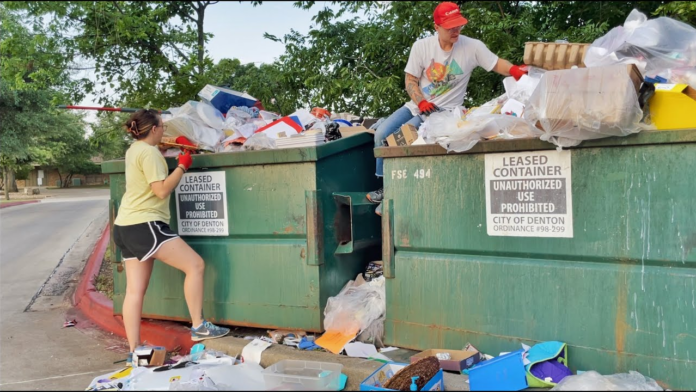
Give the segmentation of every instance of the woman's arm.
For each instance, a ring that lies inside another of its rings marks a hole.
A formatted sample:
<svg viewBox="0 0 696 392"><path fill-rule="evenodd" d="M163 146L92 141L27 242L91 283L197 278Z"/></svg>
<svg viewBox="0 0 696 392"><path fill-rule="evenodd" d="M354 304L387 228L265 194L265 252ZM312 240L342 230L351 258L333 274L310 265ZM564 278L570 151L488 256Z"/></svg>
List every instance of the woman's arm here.
<svg viewBox="0 0 696 392"><path fill-rule="evenodd" d="M184 174L192 164L192 158L190 152L186 151L185 153L178 156L178 166L174 170L165 180L153 182L150 185L153 192L158 198L163 199L169 196L179 183Z"/></svg>

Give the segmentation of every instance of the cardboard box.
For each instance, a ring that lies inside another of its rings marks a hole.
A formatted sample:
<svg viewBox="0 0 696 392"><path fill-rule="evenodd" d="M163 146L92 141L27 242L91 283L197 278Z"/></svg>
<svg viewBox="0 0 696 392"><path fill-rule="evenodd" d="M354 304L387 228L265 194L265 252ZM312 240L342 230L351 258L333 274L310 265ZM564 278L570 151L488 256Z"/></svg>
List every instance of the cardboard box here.
<svg viewBox="0 0 696 392"><path fill-rule="evenodd" d="M164 364L166 353L165 347L161 346L150 347L148 346L139 346L134 350L133 355L133 367L144 366L161 366Z"/></svg>
<svg viewBox="0 0 696 392"><path fill-rule="evenodd" d="M378 369L360 384L360 391L392 391L391 389L387 389L382 387L390 378L400 370L408 365L404 363L387 363ZM444 380L444 374L441 368L436 374L420 391L445 391Z"/></svg>
<svg viewBox="0 0 696 392"><path fill-rule="evenodd" d="M365 132L369 133L374 134L375 130L369 129L363 126L353 126L349 127L345 126L346 127L339 127L339 132L341 133L342 137L346 137Z"/></svg>
<svg viewBox="0 0 696 392"><path fill-rule="evenodd" d="M239 106L252 107L257 104L258 100L248 94L229 89L224 88L211 85L207 85L197 94L201 99L208 102L222 113L225 115L232 106Z"/></svg>
<svg viewBox="0 0 696 392"><path fill-rule="evenodd" d="M410 124L404 124L400 129L391 135L386 138L387 145L391 147L396 146L407 146L411 145L414 141L418 139L418 135L416 127Z"/></svg>
<svg viewBox="0 0 696 392"><path fill-rule="evenodd" d="M591 44L587 43L559 43L537 42L526 42L523 59L524 64L535 66L547 70L569 69L573 66L577 66L584 69L584 58L587 50Z"/></svg>
<svg viewBox="0 0 696 392"><path fill-rule="evenodd" d="M601 123L595 124L581 124L588 127L598 129L603 125L627 125L631 118L633 110L643 78L637 67L632 65L616 65L601 67L582 68L547 72L538 87L542 95L539 102L543 106L538 109L540 119L558 129L572 129L578 127L578 123L587 119L589 114L594 118L601 118ZM632 90L636 93L635 97L628 95Z"/></svg>
<svg viewBox="0 0 696 392"><path fill-rule="evenodd" d="M685 84L655 84L655 94L649 101L650 115L653 123L658 130L683 129L687 129L696 128L696 117L693 112L696 112L696 90Z"/></svg>
<svg viewBox="0 0 696 392"><path fill-rule="evenodd" d="M426 357L432 356L436 356L437 353L449 353L452 358L449 360L439 360L441 368L444 370L458 372L467 369L480 362L480 353L476 351L446 350L447 349L431 349L422 352L411 357L411 364Z"/></svg>

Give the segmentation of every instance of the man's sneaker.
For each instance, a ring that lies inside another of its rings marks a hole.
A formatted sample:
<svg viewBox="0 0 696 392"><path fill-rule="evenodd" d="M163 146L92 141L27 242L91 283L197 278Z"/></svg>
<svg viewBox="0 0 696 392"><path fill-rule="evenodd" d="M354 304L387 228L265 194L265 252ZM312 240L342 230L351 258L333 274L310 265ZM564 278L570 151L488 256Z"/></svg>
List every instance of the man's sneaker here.
<svg viewBox="0 0 696 392"><path fill-rule="evenodd" d="M377 207L375 211L376 214L380 216L382 216L382 203L380 203Z"/></svg>
<svg viewBox="0 0 696 392"><path fill-rule="evenodd" d="M222 337L226 335L230 332L230 328L219 327L213 324L208 321L204 321L202 325L197 329L191 328L191 339L194 341L198 341Z"/></svg>
<svg viewBox="0 0 696 392"><path fill-rule="evenodd" d="M381 188L377 190L372 192L369 192L366 196L369 201L373 203L381 203L383 199L384 191L383 193L383 188Z"/></svg>

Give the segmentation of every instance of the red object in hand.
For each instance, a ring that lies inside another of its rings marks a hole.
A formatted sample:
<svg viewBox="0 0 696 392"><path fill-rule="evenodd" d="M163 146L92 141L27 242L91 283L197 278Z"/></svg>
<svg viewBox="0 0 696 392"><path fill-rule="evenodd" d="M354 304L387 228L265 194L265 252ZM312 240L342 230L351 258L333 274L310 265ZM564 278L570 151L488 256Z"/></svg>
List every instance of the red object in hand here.
<svg viewBox="0 0 696 392"><path fill-rule="evenodd" d="M419 111L423 114L428 115L436 111L439 111L439 107L438 107L434 104L426 100L422 100L418 105Z"/></svg>
<svg viewBox="0 0 696 392"><path fill-rule="evenodd" d="M185 151L184 153L178 155L178 164L182 165L184 166L186 170L188 170L192 164L192 157L189 151Z"/></svg>
<svg viewBox="0 0 696 392"><path fill-rule="evenodd" d="M175 142L178 144L185 145L193 147L198 147L190 141L186 137L182 136L180 136L176 138ZM181 151L184 151L185 149L180 147Z"/></svg>
<svg viewBox="0 0 696 392"><path fill-rule="evenodd" d="M527 66L521 66L513 65L510 69L509 74L514 77L517 82L520 78L528 73L528 69Z"/></svg>

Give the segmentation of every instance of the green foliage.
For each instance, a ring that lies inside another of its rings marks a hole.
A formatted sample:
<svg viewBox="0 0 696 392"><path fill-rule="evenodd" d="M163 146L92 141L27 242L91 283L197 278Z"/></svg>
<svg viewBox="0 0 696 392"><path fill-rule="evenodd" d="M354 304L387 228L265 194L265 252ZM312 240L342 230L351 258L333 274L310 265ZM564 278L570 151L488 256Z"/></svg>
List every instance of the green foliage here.
<svg viewBox="0 0 696 392"><path fill-rule="evenodd" d="M659 7L654 13L654 15L667 16L692 25L696 25L696 2L690 1L673 1Z"/></svg>

